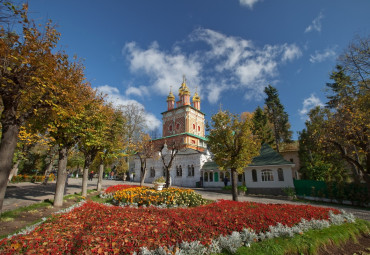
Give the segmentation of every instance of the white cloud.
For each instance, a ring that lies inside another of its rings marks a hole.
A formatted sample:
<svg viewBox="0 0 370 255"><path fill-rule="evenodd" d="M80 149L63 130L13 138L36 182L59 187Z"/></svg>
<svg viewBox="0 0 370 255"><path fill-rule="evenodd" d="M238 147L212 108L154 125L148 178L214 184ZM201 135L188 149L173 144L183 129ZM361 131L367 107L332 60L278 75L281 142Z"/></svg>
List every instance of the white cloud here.
<svg viewBox="0 0 370 255"><path fill-rule="evenodd" d="M326 49L325 50L321 52L319 51L314 51L316 52L312 55L310 55L310 57L309 61L312 63L317 63L325 61L326 59L333 58L336 56L335 47L334 48L330 48Z"/></svg>
<svg viewBox="0 0 370 255"><path fill-rule="evenodd" d="M135 100L130 99L120 94L120 91L116 88L108 85L98 86L97 89L98 91L106 95L106 101L110 102L115 106L122 106L130 104L134 104L138 105L138 107L142 108L144 111L146 122L146 126L147 126L149 130L155 130L155 129L160 127L161 125L161 121L157 119L154 115L146 111L145 112L145 108L142 104Z"/></svg>
<svg viewBox="0 0 370 255"><path fill-rule="evenodd" d="M227 36L215 31L208 29L197 29L192 33L191 38L194 41L203 41L210 46L210 50L205 53L206 59L212 64L214 63L216 73L212 74L219 77L219 84L222 84L222 91L228 89L242 89L247 99L261 99L263 94L264 87L273 82L278 73L278 67L281 62L280 58L283 62L299 58L302 54L298 46L294 44L290 45L286 44L282 45L266 45L262 48L254 47L252 41L237 37ZM208 98L210 102L215 102L215 99L219 97L219 90L211 91ZM213 90L216 87L212 86Z"/></svg>
<svg viewBox="0 0 370 255"><path fill-rule="evenodd" d="M128 88L127 88L125 92L126 96L135 95L133 96L138 96L142 97L149 94L148 88L144 86L135 87L131 86Z"/></svg>
<svg viewBox="0 0 370 255"><path fill-rule="evenodd" d="M239 0L240 4L247 7L251 9L253 9L253 5L257 3L259 0Z"/></svg>
<svg viewBox="0 0 370 255"><path fill-rule="evenodd" d="M324 16L321 11L319 14L305 30L305 33L313 31L316 31L321 32L321 21Z"/></svg>
<svg viewBox="0 0 370 255"><path fill-rule="evenodd" d="M302 52L298 46L294 44L291 45L285 44L284 43L283 48L284 48L282 56L282 61L291 61L302 56Z"/></svg>
<svg viewBox="0 0 370 255"><path fill-rule="evenodd" d="M135 42L127 43L122 51L129 61L131 71L141 75L145 74L149 76L153 85L147 86L148 94L152 92L168 96L170 86L176 86L171 89L176 95L177 87L181 85L182 74L186 75L188 85L193 93L196 85L198 89L198 93L202 92L210 103L217 103L225 90L239 90L245 94L245 98L259 100L263 97L265 86L275 83L279 72L279 66L302 56L301 50L296 44L267 45L260 47L255 46L252 41L243 38L225 35L214 30L199 28L192 32L188 40L183 42L190 48L193 44L205 43L208 48L197 46L198 51L188 54L184 53L178 44L172 51L161 51L156 41L146 49L139 48ZM144 88L129 88L125 95L141 95Z"/></svg>
<svg viewBox="0 0 370 255"><path fill-rule="evenodd" d="M299 113L302 119L306 119L307 117L307 115L311 109L317 106L324 106L324 105L319 98L318 98L313 94L311 94L309 98L304 99L303 104L303 106L301 110L299 110Z"/></svg>
<svg viewBox="0 0 370 255"><path fill-rule="evenodd" d="M122 52L127 55L130 62L131 71L136 72L143 71L154 79L153 89L163 95L165 95L169 93L170 86L175 86L176 91L176 86L180 86L182 81L182 75L185 74L190 87L194 87L199 84L200 80L199 76L201 71L202 65L195 59L191 57L188 57L180 52L178 48L173 52L164 52L160 51L158 44L155 42L146 50L139 49L134 41L126 44Z"/></svg>

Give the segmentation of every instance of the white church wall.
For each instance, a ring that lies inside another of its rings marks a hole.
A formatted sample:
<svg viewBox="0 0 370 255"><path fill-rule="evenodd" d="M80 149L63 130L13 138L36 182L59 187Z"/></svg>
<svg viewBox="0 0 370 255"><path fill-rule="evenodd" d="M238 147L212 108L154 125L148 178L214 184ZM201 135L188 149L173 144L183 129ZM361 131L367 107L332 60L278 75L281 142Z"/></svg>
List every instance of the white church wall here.
<svg viewBox="0 0 370 255"><path fill-rule="evenodd" d="M245 169L245 180L247 188L277 188L294 187L292 172L292 166L288 165L285 165L281 166L271 166L253 167L249 167ZM264 170L271 170L272 172L273 177L273 181L263 181L262 178L262 171ZM279 168L283 170L284 181L279 181L278 171ZM253 181L252 170L255 169L257 173L257 181Z"/></svg>
<svg viewBox="0 0 370 255"><path fill-rule="evenodd" d="M175 158L173 162L172 166L170 170L171 181L171 185L175 186L184 187L196 187L196 182L200 182L200 170L205 162L206 162L209 156L201 153L196 153L192 154L178 154ZM145 183L152 183L157 177L164 176L163 171L163 163L161 159L147 159L147 172L145 180ZM135 177L134 182L140 182L140 161L137 159L135 159ZM189 176L188 171L188 166L194 166L194 176ZM181 166L182 170L182 176L177 176L176 167L178 167ZM151 167L154 167L155 173L154 177L151 176Z"/></svg>

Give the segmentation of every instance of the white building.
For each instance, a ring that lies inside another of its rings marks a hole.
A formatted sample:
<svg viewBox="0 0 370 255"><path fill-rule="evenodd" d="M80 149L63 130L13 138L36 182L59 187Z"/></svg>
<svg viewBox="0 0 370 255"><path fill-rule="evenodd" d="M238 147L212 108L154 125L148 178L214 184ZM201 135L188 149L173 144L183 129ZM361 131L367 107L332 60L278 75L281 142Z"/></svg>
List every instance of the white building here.
<svg viewBox="0 0 370 255"><path fill-rule="evenodd" d="M165 146L162 152L166 157L170 155L171 151L167 149L167 144L173 141L181 144L181 148L175 158L170 171L171 178L171 185L183 187L197 187L202 185L204 187L223 187L225 175L230 180L230 171L220 171L216 163L212 161L210 152L206 148L204 113L200 111L200 99L196 92L193 98L193 104L190 103L190 90L186 87L185 78L179 89L179 95L180 99L177 103L175 109L175 98L171 91L167 99L168 110L163 113L163 138L153 140L153 144ZM276 152L268 145L263 145L260 152L260 156L254 158L251 164L245 168L245 173L238 175L238 185L246 185L250 193L267 194L282 194L282 188L289 187L294 187L292 172L293 163L284 159L280 154ZM145 182L151 183L157 178L165 175L163 163L160 157L147 159L147 171ZM135 176L135 181L139 181L140 177L140 161L136 157L134 167Z"/></svg>

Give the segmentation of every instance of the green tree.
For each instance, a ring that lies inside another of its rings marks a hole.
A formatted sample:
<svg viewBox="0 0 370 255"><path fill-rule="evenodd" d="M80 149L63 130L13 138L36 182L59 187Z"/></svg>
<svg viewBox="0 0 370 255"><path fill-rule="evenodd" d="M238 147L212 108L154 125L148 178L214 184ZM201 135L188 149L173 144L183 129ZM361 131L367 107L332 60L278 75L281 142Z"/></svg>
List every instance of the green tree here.
<svg viewBox="0 0 370 255"><path fill-rule="evenodd" d="M231 169L232 196L234 201L238 201L237 188L237 174L243 172L245 167L252 161L253 157L258 155L261 144L256 135L253 135L253 122L249 116L245 120L241 120L239 116L232 114L227 111L220 111L211 117L211 126L206 127L209 131L208 140L208 148L212 151L214 160L221 170Z"/></svg>
<svg viewBox="0 0 370 255"><path fill-rule="evenodd" d="M338 153L331 143L322 143L322 137L325 136L325 129L323 129L332 113L328 109L319 107L312 108L309 114L309 118L305 123L306 129L299 133L299 155L301 168L300 171L304 179L316 180L325 181L323 180L332 181L343 181L347 179L347 175L343 161Z"/></svg>
<svg viewBox="0 0 370 255"><path fill-rule="evenodd" d="M253 124L253 134L257 136L258 136L261 141L261 144L267 144L272 145L274 142L274 138L270 123L269 122L267 117L263 110L258 106L255 111L254 111L252 120Z"/></svg>
<svg viewBox="0 0 370 255"><path fill-rule="evenodd" d="M127 137L126 120L121 108L114 108L110 103L105 111L109 112L106 116L107 120L106 127L107 129L104 133L104 142L102 148L98 154L97 159L99 162L99 172L98 177L97 190L100 191L102 187L102 182L104 170L105 165L111 164L115 161L118 161L116 168L116 173L118 174L125 173L128 168L125 158L128 155L124 152L129 150L127 148L129 143L125 138ZM124 162L125 166L120 164Z"/></svg>
<svg viewBox="0 0 370 255"><path fill-rule="evenodd" d="M265 99L266 109L266 114L270 123L272 124L273 128L273 133L275 140L275 145L278 152L279 152L281 142L287 143L291 142L292 132L290 129L290 124L288 119L288 115L285 111L283 106L280 101L278 93L276 89L270 85L264 89L265 94L266 92L267 98Z"/></svg>

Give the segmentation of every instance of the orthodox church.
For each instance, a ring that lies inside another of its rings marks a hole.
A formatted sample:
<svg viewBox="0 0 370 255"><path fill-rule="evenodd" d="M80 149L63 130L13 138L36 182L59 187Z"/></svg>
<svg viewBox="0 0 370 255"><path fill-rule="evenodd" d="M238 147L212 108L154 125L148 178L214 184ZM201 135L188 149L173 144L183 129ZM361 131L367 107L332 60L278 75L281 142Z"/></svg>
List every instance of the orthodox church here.
<svg viewBox="0 0 370 255"><path fill-rule="evenodd" d="M163 128L162 133L163 137L152 140L156 147L163 147L161 152L169 161L172 150L166 146L173 144L180 145L180 149L173 160L172 168L170 169L171 181L171 185L183 187L196 187L201 185L204 187L220 187L224 186L224 177L227 176L230 181L230 171L220 171L216 163L212 161L211 154L207 148L207 139L205 136L205 115L201 110L201 99L196 91L191 99L191 94L184 77L181 85L178 91L179 100L175 103L175 97L171 90L167 98L167 110L162 113L162 118ZM295 164L286 160L278 153L274 151L270 147L263 146L261 149L261 155L255 158L253 162L245 168L245 173L238 175L238 185L247 184L247 187L259 193L280 193L281 188L293 186L292 168ZM151 183L157 178L165 175L165 171L162 160L160 156L147 159L147 173L144 182ZM135 172L136 180L139 181L140 171L140 163L139 159L135 159L134 166L130 171Z"/></svg>

